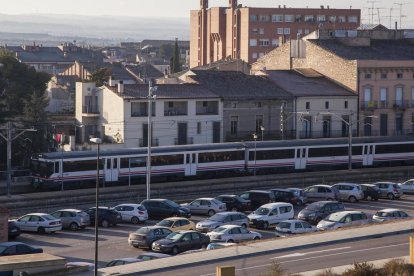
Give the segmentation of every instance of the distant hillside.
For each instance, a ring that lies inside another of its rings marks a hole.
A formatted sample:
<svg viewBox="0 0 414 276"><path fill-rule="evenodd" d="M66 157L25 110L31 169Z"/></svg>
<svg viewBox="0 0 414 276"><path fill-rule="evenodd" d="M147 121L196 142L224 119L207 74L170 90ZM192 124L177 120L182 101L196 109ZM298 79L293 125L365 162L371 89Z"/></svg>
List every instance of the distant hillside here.
<svg viewBox="0 0 414 276"><path fill-rule="evenodd" d="M189 38L189 22L185 19L161 18L146 18L124 17L102 16L54 15L40 14L10 15L0 14L0 44L20 44L33 41L46 44L62 41L69 41L76 40L80 43L101 45L117 43L120 41L140 41L144 39L173 39L177 36L180 40Z"/></svg>

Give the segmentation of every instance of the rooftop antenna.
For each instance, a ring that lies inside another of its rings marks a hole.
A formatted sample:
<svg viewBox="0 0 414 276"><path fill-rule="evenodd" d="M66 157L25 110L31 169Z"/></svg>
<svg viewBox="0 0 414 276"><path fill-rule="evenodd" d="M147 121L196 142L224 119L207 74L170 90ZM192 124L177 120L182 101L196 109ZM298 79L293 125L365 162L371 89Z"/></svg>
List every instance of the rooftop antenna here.
<svg viewBox="0 0 414 276"><path fill-rule="evenodd" d="M377 8L377 14L378 20L378 24L381 24L381 16L380 12L381 10L385 10L387 8Z"/></svg>
<svg viewBox="0 0 414 276"><path fill-rule="evenodd" d="M404 17L406 16L402 14L402 8L405 4L406 5L410 3L404 3L400 2L398 3L394 3L394 5L399 5L400 7L400 16L399 14L400 20L399 18L400 23L399 21L400 26L399 26L401 30L402 28L402 17Z"/></svg>
<svg viewBox="0 0 414 276"><path fill-rule="evenodd" d="M374 18L375 3L380 2L376 0L370 0L366 2L371 4L371 8L368 8L369 12L369 16L370 20L369 23L372 24L373 24Z"/></svg>
<svg viewBox="0 0 414 276"><path fill-rule="evenodd" d="M389 11L389 16L384 16L382 17L389 18L389 29L392 29L392 18L398 17L399 16L392 15L392 13L394 9L392 8L390 8Z"/></svg>

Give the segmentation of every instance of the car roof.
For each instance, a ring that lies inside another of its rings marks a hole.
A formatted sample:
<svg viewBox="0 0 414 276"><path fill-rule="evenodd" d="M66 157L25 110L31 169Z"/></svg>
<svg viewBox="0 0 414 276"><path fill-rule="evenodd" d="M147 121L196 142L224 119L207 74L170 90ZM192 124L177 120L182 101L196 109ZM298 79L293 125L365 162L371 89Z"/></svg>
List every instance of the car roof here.
<svg viewBox="0 0 414 276"><path fill-rule="evenodd" d="M143 202L154 201L158 201L159 202L167 200L168 199L147 199L143 200Z"/></svg>
<svg viewBox="0 0 414 276"><path fill-rule="evenodd" d="M310 203L309 205L318 203L319 204L335 203L342 203L338 201L331 201L325 200L327 201L318 201Z"/></svg>
<svg viewBox="0 0 414 276"><path fill-rule="evenodd" d="M245 215L246 214L239 212L228 211L224 212L220 212L215 214L218 215L226 215L237 214L241 214ZM207 219L209 219L208 217Z"/></svg>
<svg viewBox="0 0 414 276"><path fill-rule="evenodd" d="M148 256L161 257L159 258L164 257L170 257L171 255L166 254L162 253L152 252L146 252L141 254L137 257L142 256Z"/></svg>
<svg viewBox="0 0 414 276"><path fill-rule="evenodd" d="M229 224L231 225L223 225L219 227L224 228L236 228L237 227L238 228L243 227L238 225L233 225Z"/></svg>
<svg viewBox="0 0 414 276"><path fill-rule="evenodd" d="M183 217L169 217L164 219L165 220L169 220L173 221L185 219L183 220L189 220L187 218Z"/></svg>
<svg viewBox="0 0 414 276"><path fill-rule="evenodd" d="M123 261L133 262L137 262L141 261L136 258L126 257L128 258L119 258L111 260L113 261Z"/></svg>
<svg viewBox="0 0 414 276"><path fill-rule="evenodd" d="M322 187L331 188L331 186L330 185L322 184L315 184L317 185L308 186L311 187Z"/></svg>
<svg viewBox="0 0 414 276"><path fill-rule="evenodd" d="M210 198L207 197L203 198L198 198L194 200L208 200L209 201L214 199L215 198Z"/></svg>
<svg viewBox="0 0 414 276"><path fill-rule="evenodd" d="M377 182L373 184L397 184L394 182L387 181L383 181L381 182Z"/></svg>
<svg viewBox="0 0 414 276"><path fill-rule="evenodd" d="M272 193L268 190L250 190L246 191L241 193L249 192L253 192L264 193Z"/></svg>
<svg viewBox="0 0 414 276"><path fill-rule="evenodd" d="M288 188L285 190L292 190L297 191L304 190L302 188L298 188L292 187L293 188Z"/></svg>
<svg viewBox="0 0 414 276"><path fill-rule="evenodd" d="M182 234L187 233L200 233L198 231L192 230L182 230L175 233L179 233Z"/></svg>
<svg viewBox="0 0 414 276"><path fill-rule="evenodd" d="M340 185L360 185L356 183L341 182L340 182L338 183L337 183L331 186Z"/></svg>
<svg viewBox="0 0 414 276"><path fill-rule="evenodd" d="M268 203L261 206L259 207L266 208L271 208L285 206L290 206L294 207L293 206L291 203L279 202L275 202L271 203Z"/></svg>
<svg viewBox="0 0 414 276"><path fill-rule="evenodd" d="M34 215L41 216L50 215L46 213L30 213L28 214L23 215L23 216Z"/></svg>
<svg viewBox="0 0 414 276"><path fill-rule="evenodd" d="M332 214L345 214L343 215L348 214L360 214L365 212L362 211L339 211L341 212L336 212Z"/></svg>
<svg viewBox="0 0 414 276"><path fill-rule="evenodd" d="M135 232L143 228L147 228L152 230L153 229L158 229L160 228L170 230L168 227L160 226L156 225L153 225L149 226L144 226L138 229L137 228Z"/></svg>
<svg viewBox="0 0 414 276"><path fill-rule="evenodd" d="M27 244L20 242L2 242L4 243L0 243L1 246L7 246L22 245L27 245ZM30 246L29 244L28 246Z"/></svg>
<svg viewBox="0 0 414 276"><path fill-rule="evenodd" d="M366 183L362 184L359 185L361 185L369 187L376 187L376 185L375 184L371 184Z"/></svg>
<svg viewBox="0 0 414 276"><path fill-rule="evenodd" d="M225 194L217 196L218 197L238 197L238 195L230 194Z"/></svg>
<svg viewBox="0 0 414 276"><path fill-rule="evenodd" d="M130 203L123 203L125 204L120 204L113 207L122 206L142 206L142 204Z"/></svg>
<svg viewBox="0 0 414 276"><path fill-rule="evenodd" d="M284 220L280 222L284 222L295 223L298 222L305 222L305 221L297 219L291 219L289 220Z"/></svg>
<svg viewBox="0 0 414 276"><path fill-rule="evenodd" d="M54 212L58 212L61 211L74 212L82 212L82 210L76 209L61 209Z"/></svg>
<svg viewBox="0 0 414 276"><path fill-rule="evenodd" d="M398 211L402 211L402 210L394 208L388 208L380 210L377 212L391 212Z"/></svg>

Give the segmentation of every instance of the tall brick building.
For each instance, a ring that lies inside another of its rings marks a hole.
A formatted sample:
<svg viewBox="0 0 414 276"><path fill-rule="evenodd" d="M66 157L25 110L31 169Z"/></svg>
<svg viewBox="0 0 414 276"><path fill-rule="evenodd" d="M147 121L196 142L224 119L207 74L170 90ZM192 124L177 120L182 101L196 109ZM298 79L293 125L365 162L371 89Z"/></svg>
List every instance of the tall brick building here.
<svg viewBox="0 0 414 276"><path fill-rule="evenodd" d="M190 26L190 68L201 66L227 57L238 58L250 63L255 62L258 58L292 38L305 35L319 29L356 29L360 24L361 11L357 9L332 9L322 6L318 9L308 8L289 8L285 6L276 8L263 8L245 7L238 5L237 0L229 0L229 7L208 7L209 0L200 0L200 10L191 10Z"/></svg>

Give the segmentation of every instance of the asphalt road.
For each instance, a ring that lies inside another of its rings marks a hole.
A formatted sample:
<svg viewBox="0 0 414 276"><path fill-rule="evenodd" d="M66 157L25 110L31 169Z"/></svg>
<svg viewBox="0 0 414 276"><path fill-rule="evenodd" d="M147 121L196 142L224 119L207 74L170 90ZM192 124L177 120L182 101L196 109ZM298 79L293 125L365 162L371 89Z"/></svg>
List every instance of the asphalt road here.
<svg viewBox="0 0 414 276"><path fill-rule="evenodd" d="M375 259L407 255L408 253L407 236L396 236L370 241L339 245L329 247L313 248L309 250L287 253L296 255L277 259L284 266L293 272L319 268L322 261L330 260L334 264L348 264L356 261L355 256L365 261L364 257ZM16 240L44 248L44 252L64 257L71 261L82 261L93 262L94 254L94 227L87 227L86 229L75 232L66 230L52 234L41 235L34 233L24 233ZM106 263L116 258L136 257L143 251L127 245L128 233L133 232L143 225L153 225L157 221L148 221L144 224L134 225L125 223L109 228L100 228L99 235L99 254L100 266L104 267ZM363 201L356 203L345 203L346 209L351 210L361 210L370 215L383 208L399 208L414 216L414 195L407 195L399 200L383 200L369 202ZM270 259L277 256L267 256L240 260L237 267L246 271L244 275L250 275L247 268L258 266L266 272L270 263ZM261 233L264 239L273 238L272 230L263 230L251 229ZM354 253L352 251L372 247L370 246L384 247L370 251L358 251ZM212 273L212 264L205 270L200 270L200 275ZM206 217L194 215L191 219L196 223ZM321 255L331 255L326 257L317 258L306 260ZM332 249L336 247L341 248L338 252ZM344 254L338 255L331 254L340 252ZM314 251L323 251L318 253L308 253ZM180 275L186 274L181 271Z"/></svg>

